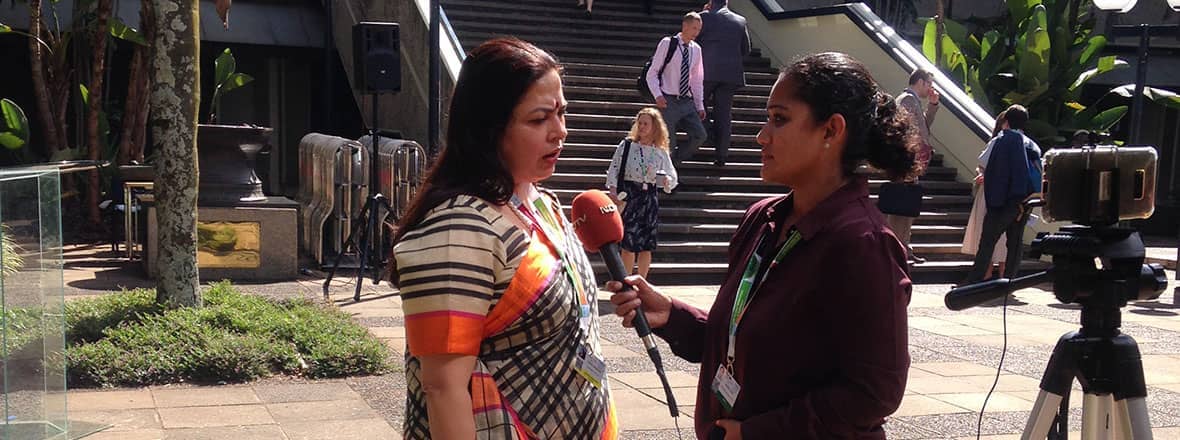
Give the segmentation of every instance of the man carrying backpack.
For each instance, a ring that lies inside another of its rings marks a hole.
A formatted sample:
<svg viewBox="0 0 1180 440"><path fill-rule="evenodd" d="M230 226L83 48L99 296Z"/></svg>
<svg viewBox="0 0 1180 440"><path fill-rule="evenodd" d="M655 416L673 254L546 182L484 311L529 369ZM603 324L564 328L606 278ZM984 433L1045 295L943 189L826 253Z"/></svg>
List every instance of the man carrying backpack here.
<svg viewBox="0 0 1180 440"><path fill-rule="evenodd" d="M705 117L703 82L704 72L701 47L693 41L701 33L702 19L697 12L689 12L683 18L681 32L675 36L661 39L651 60L651 66L646 75L646 83L665 121L669 134L669 146L674 166L679 167L682 161L693 156L706 137L706 132L702 122ZM688 135L687 145L678 146L676 135L677 129L683 129ZM669 50L675 51L671 56L667 56Z"/></svg>
<svg viewBox="0 0 1180 440"><path fill-rule="evenodd" d="M1012 105L1005 112L1009 128L993 139L992 152L984 172L984 188L987 210L983 223L979 245L972 268L963 284L971 284L981 281L990 261L995 246L1001 234L1006 234L1008 251L1006 268L1003 277L1012 278L1016 276L1022 254L1022 236L1027 217L1023 204L1030 196L1040 192L1040 149L1034 141L1023 133L1029 118L1027 110L1021 105Z"/></svg>

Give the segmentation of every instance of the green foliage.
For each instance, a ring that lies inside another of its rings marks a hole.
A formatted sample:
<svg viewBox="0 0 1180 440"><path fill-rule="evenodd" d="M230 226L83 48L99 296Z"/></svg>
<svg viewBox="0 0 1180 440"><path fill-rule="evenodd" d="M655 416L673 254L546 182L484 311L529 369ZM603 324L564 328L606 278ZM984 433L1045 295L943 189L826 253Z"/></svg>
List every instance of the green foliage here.
<svg viewBox="0 0 1180 440"><path fill-rule="evenodd" d="M210 123L217 122L217 118L220 110L220 100L223 95L228 92L243 86L253 81L253 77L243 73L236 73L236 62L229 48L227 48L215 59L215 82L216 86L212 100L211 111L209 118Z"/></svg>
<svg viewBox="0 0 1180 440"><path fill-rule="evenodd" d="M11 150L20 149L29 142L29 127L27 117L21 108L14 102L8 99L0 99L0 121L2 121L2 125L0 125L0 146Z"/></svg>
<svg viewBox="0 0 1180 440"><path fill-rule="evenodd" d="M112 37L143 46L148 46L148 44L142 35L139 31L129 26L117 17L113 16L109 20L109 32Z"/></svg>
<svg viewBox="0 0 1180 440"><path fill-rule="evenodd" d="M310 377L334 377L385 372L390 368L388 348L364 329L352 322L347 314L306 300L277 302L240 293L226 282L215 285L203 294L204 307L166 310L154 304L154 292L147 290L128 291L67 303L68 367L70 386L132 386L190 381L245 381L276 374L286 374Z"/></svg>
<svg viewBox="0 0 1180 440"><path fill-rule="evenodd" d="M1111 71L1128 67L1128 63L1113 56L1100 56L1107 43L1107 37L1094 33L1094 20L1088 0L1007 0L1008 13L1005 22L998 26L981 26L973 33L967 31L965 26L952 20L943 20L946 32L942 39L942 58L936 59L937 30L932 18L927 21L923 43L923 53L959 84L978 103L987 110L996 113L1012 104L1021 104L1029 109L1031 118L1027 132L1043 144L1051 145L1065 140L1061 134L1083 129L1102 131L1109 130L1127 113L1124 105L1114 99L1131 97L1134 89L1124 86L1113 88L1089 106L1078 102L1084 85L1093 78ZM1180 108L1180 99L1174 93L1146 87L1145 96L1165 106Z"/></svg>

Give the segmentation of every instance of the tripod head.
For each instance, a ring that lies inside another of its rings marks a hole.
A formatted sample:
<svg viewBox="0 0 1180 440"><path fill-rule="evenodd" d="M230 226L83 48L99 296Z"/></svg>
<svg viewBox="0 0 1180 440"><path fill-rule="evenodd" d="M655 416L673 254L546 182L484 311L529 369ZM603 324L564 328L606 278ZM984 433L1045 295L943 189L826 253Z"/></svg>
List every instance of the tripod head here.
<svg viewBox="0 0 1180 440"><path fill-rule="evenodd" d="M1035 259L1045 254L1052 256L1053 266L1047 271L1013 279L1003 278L959 287L948 292L944 299L948 309L961 310L1003 297L1015 290L1035 285L1045 281L1052 281L1055 296L1060 302L1081 304L1084 310L1089 307L1118 310L1129 301L1157 299L1166 287L1167 279L1163 267L1157 264L1143 264L1145 253L1144 245L1138 233L1132 229L1110 226L1092 226L1070 225L1055 233L1042 233L1033 241L1031 254Z"/></svg>

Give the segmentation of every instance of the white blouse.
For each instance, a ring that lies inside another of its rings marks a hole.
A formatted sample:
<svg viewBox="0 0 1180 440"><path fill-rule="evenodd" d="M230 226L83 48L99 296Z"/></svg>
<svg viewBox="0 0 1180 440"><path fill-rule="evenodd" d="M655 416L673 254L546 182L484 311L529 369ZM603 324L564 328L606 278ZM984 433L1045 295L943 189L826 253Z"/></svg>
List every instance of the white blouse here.
<svg viewBox="0 0 1180 440"><path fill-rule="evenodd" d="M629 153L624 176L625 180L641 183L655 184L657 179L657 172L663 170L666 174L668 182L663 191L670 193L678 184L678 176L668 152L653 145L645 145L633 140ZM607 171L606 184L607 188L618 188L617 181L618 171L625 146L626 140L623 140L617 147Z"/></svg>

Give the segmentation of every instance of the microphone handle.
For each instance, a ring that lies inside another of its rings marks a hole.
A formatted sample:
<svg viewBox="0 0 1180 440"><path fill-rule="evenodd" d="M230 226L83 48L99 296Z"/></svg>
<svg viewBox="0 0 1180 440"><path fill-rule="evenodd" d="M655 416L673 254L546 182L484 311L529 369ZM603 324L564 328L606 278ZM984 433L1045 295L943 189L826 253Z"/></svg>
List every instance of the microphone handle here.
<svg viewBox="0 0 1180 440"><path fill-rule="evenodd" d="M599 252L607 268L611 279L615 281L623 282L624 278L629 275L629 271L625 269L621 256L620 248L618 243L612 242L601 246ZM642 309L636 309L636 315L632 322L640 338L645 340L645 346L650 336L651 330ZM646 348L653 348L654 344Z"/></svg>
<svg viewBox="0 0 1180 440"><path fill-rule="evenodd" d="M678 417L679 411L673 394L662 364L662 360L652 334L651 329L641 308L638 308L632 323L644 345L646 350L656 369L657 374L663 386L670 412L673 417ZM599 252L612 280L622 282L629 273L622 262L620 249L618 243L612 242L601 246Z"/></svg>

